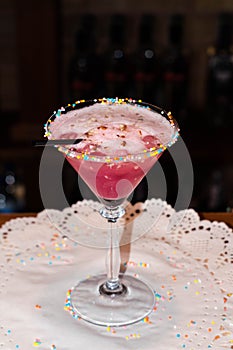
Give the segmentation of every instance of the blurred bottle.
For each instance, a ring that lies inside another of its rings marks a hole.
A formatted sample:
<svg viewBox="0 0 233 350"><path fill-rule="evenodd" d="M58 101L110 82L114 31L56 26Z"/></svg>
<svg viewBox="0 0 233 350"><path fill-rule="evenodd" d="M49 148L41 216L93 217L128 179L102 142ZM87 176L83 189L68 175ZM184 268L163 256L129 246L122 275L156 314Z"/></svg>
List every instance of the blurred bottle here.
<svg viewBox="0 0 233 350"><path fill-rule="evenodd" d="M105 95L113 97L127 97L129 94L129 72L128 57L125 48L126 17L122 15L113 15L111 18L109 30L109 47L105 55L104 65L105 69L104 73L105 91Z"/></svg>
<svg viewBox="0 0 233 350"><path fill-rule="evenodd" d="M233 124L233 56L231 50L232 34L233 14L220 14L218 22L218 33L215 47L208 48L207 54L209 55L208 70L207 93L209 116L209 124L216 127L220 126Z"/></svg>
<svg viewBox="0 0 233 350"><path fill-rule="evenodd" d="M101 71L99 62L99 58L96 53L96 40L95 36L96 30L96 18L91 15L84 15L81 20L81 24L75 38L75 51L74 55L71 60L69 70L69 74L68 81L69 79L70 96L71 100L82 99L88 99L98 97L98 84L100 80L100 76Z"/></svg>
<svg viewBox="0 0 233 350"><path fill-rule="evenodd" d="M11 164L5 164L5 166L2 166L0 170L0 212L19 212L24 211L26 204L25 198L26 196L26 191L25 186L23 182L23 176L22 171L19 167L17 168Z"/></svg>
<svg viewBox="0 0 233 350"><path fill-rule="evenodd" d="M205 190L204 197L203 206L202 210L207 211L226 211L227 205L225 186L223 173L218 169L214 169L211 173L209 177L208 182L205 186Z"/></svg>
<svg viewBox="0 0 233 350"><path fill-rule="evenodd" d="M164 103L168 109L172 109L177 116L179 116L179 121L186 118L188 79L188 61L183 44L184 20L184 15L173 15L170 20L169 31L169 46L163 55L163 95Z"/></svg>
<svg viewBox="0 0 233 350"><path fill-rule="evenodd" d="M133 75L134 90L133 95L138 99L155 104L157 103L159 89L160 79L160 69L159 62L155 48L154 39L155 22L156 18L152 15L142 15L139 31L138 46L137 52L134 53L133 57L132 62L135 62L133 69L134 70Z"/></svg>

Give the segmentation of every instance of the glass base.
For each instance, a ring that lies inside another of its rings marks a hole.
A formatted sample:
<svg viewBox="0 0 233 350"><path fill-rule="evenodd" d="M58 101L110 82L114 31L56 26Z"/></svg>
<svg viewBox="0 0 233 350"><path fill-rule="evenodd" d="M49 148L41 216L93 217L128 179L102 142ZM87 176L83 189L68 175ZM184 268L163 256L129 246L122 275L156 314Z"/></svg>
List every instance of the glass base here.
<svg viewBox="0 0 233 350"><path fill-rule="evenodd" d="M94 324L104 326L121 326L131 324L141 320L150 314L153 309L155 301L155 298L153 289L141 280L128 275L120 274L120 283L124 286L123 289L124 292L119 294L105 295L101 288L106 280L106 274L101 275L96 275L81 281L73 288L71 295L71 305L74 312L83 319Z"/></svg>

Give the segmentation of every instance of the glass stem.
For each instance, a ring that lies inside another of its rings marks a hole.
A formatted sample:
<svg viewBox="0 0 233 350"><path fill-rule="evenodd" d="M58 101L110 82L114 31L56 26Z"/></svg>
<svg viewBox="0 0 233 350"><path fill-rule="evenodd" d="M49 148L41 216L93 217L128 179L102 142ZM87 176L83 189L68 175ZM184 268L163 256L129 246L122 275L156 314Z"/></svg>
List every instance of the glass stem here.
<svg viewBox="0 0 233 350"><path fill-rule="evenodd" d="M117 219L124 215L125 211L122 207L118 206L114 206L110 207L105 207L100 210L101 215L108 220L109 224L109 236L108 249L106 258L107 280L104 284L101 285L99 290L101 294L106 295L114 296L126 293L126 287L120 283L119 276L121 260L120 256L119 237L119 231L116 225Z"/></svg>
<svg viewBox="0 0 233 350"><path fill-rule="evenodd" d="M106 286L109 290L114 290L119 288L120 287L119 278L120 264L121 262L120 255L118 231L113 225L115 225L114 222L109 220L110 222L109 242L109 246L107 254L106 259L107 277Z"/></svg>

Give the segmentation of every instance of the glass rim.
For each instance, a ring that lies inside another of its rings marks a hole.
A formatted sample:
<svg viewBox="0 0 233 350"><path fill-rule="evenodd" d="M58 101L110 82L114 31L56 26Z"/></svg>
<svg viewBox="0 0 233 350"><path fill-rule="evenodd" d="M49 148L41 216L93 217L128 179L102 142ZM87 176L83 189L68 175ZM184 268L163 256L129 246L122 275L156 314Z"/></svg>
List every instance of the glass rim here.
<svg viewBox="0 0 233 350"><path fill-rule="evenodd" d="M143 101L130 98L106 98L105 97L101 98L84 100L78 100L71 104L69 103L66 107L62 107L54 112L53 113L44 125L45 132L44 136L48 138L48 140L55 140L52 136L52 132L50 131L50 127L53 122L56 118L66 114L73 110L79 109L93 105L98 103L103 104L107 104L111 105L118 104L127 104L136 106L146 108L154 112L159 114L167 120L170 124L173 130L173 132L170 141L164 144L160 144L156 147L149 148L144 150L137 153L124 155L123 156L115 154L113 155L95 155L90 152L78 152L75 150L71 150L72 144L68 145L54 145L59 151L72 158L76 158L81 160L85 160L103 162L115 162L131 160L136 160L144 158L147 158L158 155L170 147L177 141L179 134L179 127L177 122L171 113L157 106ZM80 136L77 138L83 138Z"/></svg>

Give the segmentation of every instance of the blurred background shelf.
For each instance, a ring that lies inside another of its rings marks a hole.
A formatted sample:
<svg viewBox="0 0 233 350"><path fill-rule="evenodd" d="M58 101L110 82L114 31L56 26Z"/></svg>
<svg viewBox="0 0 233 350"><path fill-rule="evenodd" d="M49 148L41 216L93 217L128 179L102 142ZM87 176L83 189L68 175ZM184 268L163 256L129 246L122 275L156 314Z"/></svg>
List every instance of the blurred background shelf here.
<svg viewBox="0 0 233 350"><path fill-rule="evenodd" d="M0 5L0 106L1 127L0 148L0 211L38 211L43 209L39 191L38 174L42 150L36 150L31 147L31 141L43 137L43 125L54 109L80 98L124 95L142 99L148 102L159 105L173 112L181 127L181 134L190 152L194 167L195 183L193 198L190 205L200 211L209 211L230 210L233 206L233 154L232 149L233 113L233 2L229 0L222 1L200 0L171 0L166 2L149 0L119 0L115 2L103 0L96 1L70 0L20 0L1 0ZM65 183L74 183L75 174L65 164L64 175L64 185L67 189L67 196L73 188ZM169 169L169 160L165 158L163 164ZM71 196L70 202L79 198Z"/></svg>

